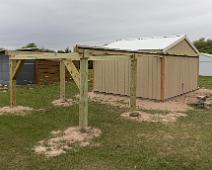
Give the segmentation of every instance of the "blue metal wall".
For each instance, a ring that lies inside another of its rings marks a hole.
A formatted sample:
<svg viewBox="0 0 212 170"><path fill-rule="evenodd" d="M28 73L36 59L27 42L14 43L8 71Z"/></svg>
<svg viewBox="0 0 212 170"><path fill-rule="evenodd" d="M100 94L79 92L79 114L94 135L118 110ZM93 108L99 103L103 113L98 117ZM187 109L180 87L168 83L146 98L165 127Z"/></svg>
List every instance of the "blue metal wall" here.
<svg viewBox="0 0 212 170"><path fill-rule="evenodd" d="M26 61L21 71L18 75L17 80L17 84L30 84L34 83L35 79L35 64L33 60L28 60L30 61ZM6 85L5 84L9 85L9 60L8 56L7 56L0 54L0 84Z"/></svg>

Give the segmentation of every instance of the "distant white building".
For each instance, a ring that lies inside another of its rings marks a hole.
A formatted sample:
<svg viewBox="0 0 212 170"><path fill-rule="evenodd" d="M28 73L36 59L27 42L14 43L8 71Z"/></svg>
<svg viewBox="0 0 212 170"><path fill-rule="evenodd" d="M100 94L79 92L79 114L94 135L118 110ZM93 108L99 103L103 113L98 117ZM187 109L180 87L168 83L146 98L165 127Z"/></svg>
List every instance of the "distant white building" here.
<svg viewBox="0 0 212 170"><path fill-rule="evenodd" d="M211 54L201 53L200 52L199 61L199 75L206 76L212 76L212 56Z"/></svg>

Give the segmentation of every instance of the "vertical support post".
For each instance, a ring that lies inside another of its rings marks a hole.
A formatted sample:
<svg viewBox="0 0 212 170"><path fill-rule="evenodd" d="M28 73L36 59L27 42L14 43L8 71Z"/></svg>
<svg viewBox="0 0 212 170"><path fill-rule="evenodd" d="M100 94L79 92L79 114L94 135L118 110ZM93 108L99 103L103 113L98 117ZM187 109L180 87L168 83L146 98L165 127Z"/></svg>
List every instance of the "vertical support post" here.
<svg viewBox="0 0 212 170"><path fill-rule="evenodd" d="M160 59L161 63L161 69L160 70L161 74L160 79L161 77L160 90L160 100L163 101L165 100L165 59L163 55Z"/></svg>
<svg viewBox="0 0 212 170"><path fill-rule="evenodd" d="M13 78L13 74L16 66L16 61L14 60L9 60L10 62L9 66L10 68L10 75L9 73L10 77L9 81L10 97L10 107L12 107L16 106L16 78L17 77Z"/></svg>
<svg viewBox="0 0 212 170"><path fill-rule="evenodd" d="M81 130L85 130L87 128L88 124L88 54L87 56L86 51L84 51L84 55L83 56L80 60L80 97L79 114L79 126Z"/></svg>
<svg viewBox="0 0 212 170"><path fill-rule="evenodd" d="M60 99L65 100L65 65L63 61L64 60L60 60Z"/></svg>
<svg viewBox="0 0 212 170"><path fill-rule="evenodd" d="M136 110L136 93L137 77L137 61L136 54L135 54L131 57L130 66L130 112L132 112Z"/></svg>

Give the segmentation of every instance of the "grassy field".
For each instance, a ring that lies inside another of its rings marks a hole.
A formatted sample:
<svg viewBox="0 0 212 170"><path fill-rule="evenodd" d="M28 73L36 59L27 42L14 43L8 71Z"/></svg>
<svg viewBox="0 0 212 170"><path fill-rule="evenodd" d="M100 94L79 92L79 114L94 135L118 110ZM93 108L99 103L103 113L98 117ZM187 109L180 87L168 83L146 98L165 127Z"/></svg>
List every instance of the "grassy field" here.
<svg viewBox="0 0 212 170"><path fill-rule="evenodd" d="M54 85L50 86L26 86L18 87L17 94L18 104L46 110L33 113L25 116L18 116L4 115L0 116L0 170L115 170L148 169L212 169L212 110L205 110L197 108L189 112L187 117L181 118L175 123L165 125L160 123L137 123L124 119L119 116L125 110L105 105L101 105L96 103L89 103L89 125L102 129L102 136L92 142L99 143L98 147L89 146L84 148L77 147L63 155L56 157L47 159L34 153L32 149L38 141L47 138L52 130L62 130L70 126L76 126L78 123L78 106L76 105L70 108L53 107L51 101L59 97L59 85ZM200 85L208 88L212 88L212 78L206 77L200 77ZM0 107L8 105L9 101L8 93L0 92ZM69 83L67 86L67 96L70 97L78 93L77 87Z"/></svg>

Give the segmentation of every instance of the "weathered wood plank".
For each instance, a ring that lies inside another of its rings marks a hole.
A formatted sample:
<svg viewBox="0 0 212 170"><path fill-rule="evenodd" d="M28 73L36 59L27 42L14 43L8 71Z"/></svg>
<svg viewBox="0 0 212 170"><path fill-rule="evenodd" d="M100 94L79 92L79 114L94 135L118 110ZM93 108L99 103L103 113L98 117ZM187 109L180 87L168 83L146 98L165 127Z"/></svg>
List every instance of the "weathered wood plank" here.
<svg viewBox="0 0 212 170"><path fill-rule="evenodd" d="M88 58L84 57L86 58L81 58L80 63L80 96L79 113L79 127L83 130L85 130L87 128L88 124ZM86 56L85 54L84 56Z"/></svg>
<svg viewBox="0 0 212 170"><path fill-rule="evenodd" d="M130 112L136 111L136 93L137 77L137 61L135 53L131 58L130 69Z"/></svg>
<svg viewBox="0 0 212 170"><path fill-rule="evenodd" d="M71 75L76 84L79 89L80 89L80 74L73 62L70 60L63 60L64 63L67 69Z"/></svg>
<svg viewBox="0 0 212 170"><path fill-rule="evenodd" d="M61 59L60 64L60 99L65 100L65 65L63 61Z"/></svg>

